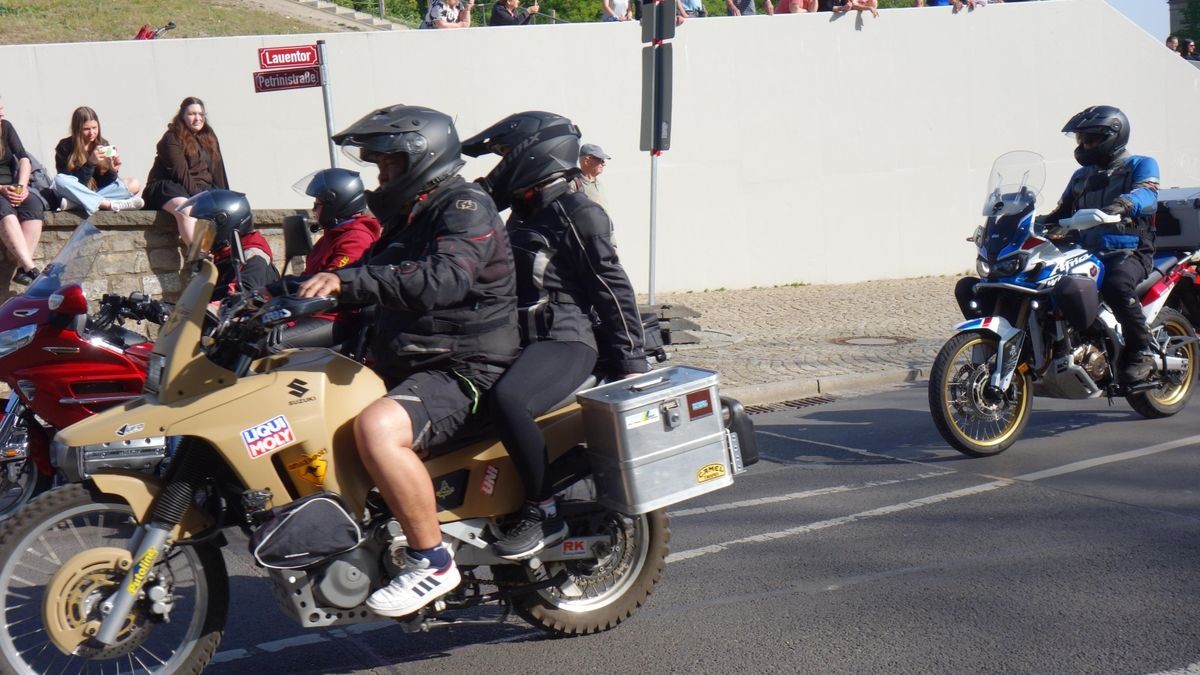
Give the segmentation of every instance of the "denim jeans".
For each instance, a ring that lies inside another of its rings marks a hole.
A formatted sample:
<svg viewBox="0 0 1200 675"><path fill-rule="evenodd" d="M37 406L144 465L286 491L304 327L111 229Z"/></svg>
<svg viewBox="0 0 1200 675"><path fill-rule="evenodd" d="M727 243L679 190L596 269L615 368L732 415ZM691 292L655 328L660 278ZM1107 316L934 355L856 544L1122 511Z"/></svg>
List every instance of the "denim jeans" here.
<svg viewBox="0 0 1200 675"><path fill-rule="evenodd" d="M97 192L92 190L80 183L78 179L70 175L60 174L55 177L55 188L58 194L74 204L82 207L89 216L99 210L101 201L127 199L133 196L127 189L123 181L119 179L101 189Z"/></svg>

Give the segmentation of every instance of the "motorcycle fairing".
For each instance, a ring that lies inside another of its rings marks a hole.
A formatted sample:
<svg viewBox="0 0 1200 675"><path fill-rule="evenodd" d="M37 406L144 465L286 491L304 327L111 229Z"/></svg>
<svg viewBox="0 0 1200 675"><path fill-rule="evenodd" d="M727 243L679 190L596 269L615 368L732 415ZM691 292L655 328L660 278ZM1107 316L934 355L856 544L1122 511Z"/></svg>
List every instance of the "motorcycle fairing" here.
<svg viewBox="0 0 1200 675"><path fill-rule="evenodd" d="M1008 320L1001 316L989 316L969 320L954 326L955 332L988 332L997 336L997 360L1002 366L995 369L991 376L991 383L1003 392L1009 385L1016 367L1025 332L1012 326Z"/></svg>

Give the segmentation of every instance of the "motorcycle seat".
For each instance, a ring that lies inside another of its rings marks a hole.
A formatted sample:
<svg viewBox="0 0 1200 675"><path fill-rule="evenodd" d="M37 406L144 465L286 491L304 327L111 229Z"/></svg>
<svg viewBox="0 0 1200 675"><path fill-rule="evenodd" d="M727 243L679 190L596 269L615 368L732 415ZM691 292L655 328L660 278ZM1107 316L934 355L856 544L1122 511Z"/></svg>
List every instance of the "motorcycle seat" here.
<svg viewBox="0 0 1200 675"><path fill-rule="evenodd" d="M1156 282L1165 276L1178 262L1178 258L1169 256L1160 260L1156 260L1154 269L1150 272L1146 279L1137 286L1134 291L1134 297L1140 298L1144 296Z"/></svg>

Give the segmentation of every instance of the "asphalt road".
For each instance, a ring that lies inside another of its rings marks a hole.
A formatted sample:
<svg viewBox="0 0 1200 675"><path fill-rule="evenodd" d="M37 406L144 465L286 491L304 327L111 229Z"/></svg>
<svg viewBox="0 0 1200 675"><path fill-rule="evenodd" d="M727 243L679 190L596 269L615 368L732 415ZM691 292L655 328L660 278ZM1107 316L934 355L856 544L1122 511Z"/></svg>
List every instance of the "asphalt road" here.
<svg viewBox="0 0 1200 675"><path fill-rule="evenodd" d="M843 673L990 672L1200 673L1200 405L1168 420L1141 420L1123 401L1057 402L1038 399L1025 438L1001 456L969 459L948 448L933 429L922 383L755 417L763 460L728 488L672 508L672 555L662 580L644 608L615 630L581 639L547 639L515 618L503 625L461 627L427 634L406 634L394 623L365 624L348 630L303 631L280 612L264 578L248 564L241 541L227 549L235 593L231 621L210 672L297 673L488 673L801 672Z"/></svg>

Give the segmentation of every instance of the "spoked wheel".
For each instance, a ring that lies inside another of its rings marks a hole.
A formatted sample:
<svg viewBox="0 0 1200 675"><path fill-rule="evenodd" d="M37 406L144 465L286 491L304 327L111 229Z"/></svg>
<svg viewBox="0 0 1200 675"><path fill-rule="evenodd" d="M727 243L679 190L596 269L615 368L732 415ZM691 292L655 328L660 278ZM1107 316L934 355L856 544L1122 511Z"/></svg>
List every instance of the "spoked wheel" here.
<svg viewBox="0 0 1200 675"><path fill-rule="evenodd" d="M1161 345L1166 345L1166 357L1181 359L1184 365L1179 372L1157 373L1161 383L1158 388L1133 394L1126 397L1132 408L1143 417L1154 419L1171 416L1183 409L1191 397L1196 377L1198 349L1196 343L1177 344L1179 338L1195 338L1195 330L1189 321L1176 310L1163 307L1150 328L1153 338Z"/></svg>
<svg viewBox="0 0 1200 675"><path fill-rule="evenodd" d="M942 437L957 450L971 456L986 456L998 454L1013 444L1027 424L1032 398L1029 375L1018 367L1006 391L995 392L989 381L996 363L997 337L977 333L958 334L947 342L940 351L931 370L928 395L931 414Z"/></svg>
<svg viewBox="0 0 1200 675"><path fill-rule="evenodd" d="M3 628L0 632L0 672L28 675L47 673L199 673L213 655L221 636L228 604L228 577L219 551L209 546L176 546L154 564L132 610L119 631L115 644L105 645L93 639L103 617L102 605L112 594L124 591L119 587L132 563L128 547L138 528L128 504L98 501L80 484L55 489L35 499L0 528L0 596L3 600Z"/></svg>
<svg viewBox="0 0 1200 675"><path fill-rule="evenodd" d="M596 560L550 563L536 570L523 565L495 566L492 571L502 585L521 585L554 578L565 570L568 583L516 596L512 599L514 611L531 624L553 634L567 636L597 633L615 627L642 605L661 576L668 550L669 521L664 509L637 516L623 515L592 504L588 512L575 515L565 513L573 536L607 534L609 541L602 556Z"/></svg>

